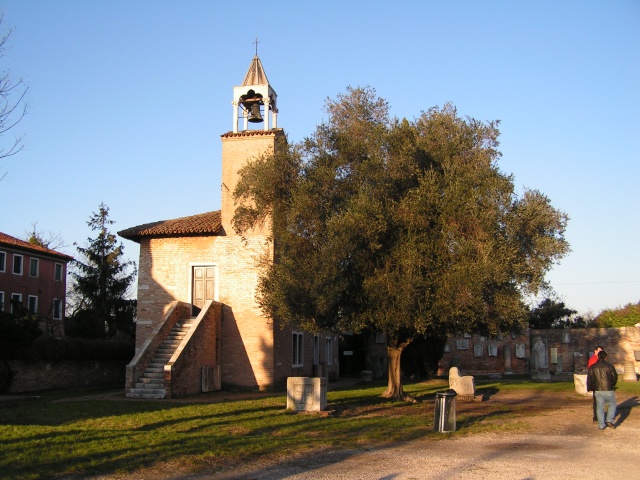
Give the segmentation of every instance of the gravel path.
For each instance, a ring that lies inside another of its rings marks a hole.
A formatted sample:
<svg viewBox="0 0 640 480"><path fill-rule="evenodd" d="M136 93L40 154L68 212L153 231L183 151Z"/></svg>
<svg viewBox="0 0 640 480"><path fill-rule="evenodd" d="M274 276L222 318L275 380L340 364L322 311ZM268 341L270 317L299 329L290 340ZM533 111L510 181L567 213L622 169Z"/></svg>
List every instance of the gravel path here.
<svg viewBox="0 0 640 480"><path fill-rule="evenodd" d="M524 433L501 433L474 434L468 436L443 434L443 438L438 440L414 441L386 448L358 449L342 452L328 452L305 457L274 465L249 465L242 469L212 476L177 477L192 480L210 478L225 480L237 480L368 479L390 480L413 479L578 479L592 480L617 478L627 480L640 479L640 404L637 397L619 397L617 402L625 407L619 410L618 428L601 431L590 421L591 401L587 400L540 415L536 415L527 421L533 428Z"/></svg>

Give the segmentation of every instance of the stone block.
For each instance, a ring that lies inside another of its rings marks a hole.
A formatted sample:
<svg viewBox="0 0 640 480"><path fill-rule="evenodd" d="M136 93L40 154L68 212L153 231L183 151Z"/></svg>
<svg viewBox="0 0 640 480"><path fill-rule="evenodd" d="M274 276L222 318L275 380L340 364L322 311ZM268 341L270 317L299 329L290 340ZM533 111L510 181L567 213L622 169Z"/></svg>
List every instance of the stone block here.
<svg viewBox="0 0 640 480"><path fill-rule="evenodd" d="M287 409L298 411L322 411L326 409L327 401L327 377L287 377Z"/></svg>
<svg viewBox="0 0 640 480"><path fill-rule="evenodd" d="M577 394L588 396L592 396L592 393L587 391L587 373L583 374L574 374L574 383L575 389Z"/></svg>
<svg viewBox="0 0 640 480"><path fill-rule="evenodd" d="M454 390L461 400L470 399L474 399L475 395L475 382L473 376L462 376L458 368L456 367L451 367L449 371L449 381L450 389Z"/></svg>

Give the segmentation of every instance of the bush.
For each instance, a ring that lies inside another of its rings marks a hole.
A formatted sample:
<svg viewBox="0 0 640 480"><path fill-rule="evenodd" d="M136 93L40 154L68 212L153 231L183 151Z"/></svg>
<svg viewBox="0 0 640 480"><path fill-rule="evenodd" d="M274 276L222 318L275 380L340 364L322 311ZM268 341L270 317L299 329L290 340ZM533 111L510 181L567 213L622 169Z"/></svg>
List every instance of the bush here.
<svg viewBox="0 0 640 480"><path fill-rule="evenodd" d="M628 304L622 308L605 310L596 317L594 321L595 326L602 328L621 327L633 326L640 323L640 301L636 304Z"/></svg>
<svg viewBox="0 0 640 480"><path fill-rule="evenodd" d="M35 340L32 345L22 351L16 358L27 362L44 361L123 361L128 363L133 357L135 353L134 343L129 339L92 339L67 337L57 338L47 335L43 335Z"/></svg>

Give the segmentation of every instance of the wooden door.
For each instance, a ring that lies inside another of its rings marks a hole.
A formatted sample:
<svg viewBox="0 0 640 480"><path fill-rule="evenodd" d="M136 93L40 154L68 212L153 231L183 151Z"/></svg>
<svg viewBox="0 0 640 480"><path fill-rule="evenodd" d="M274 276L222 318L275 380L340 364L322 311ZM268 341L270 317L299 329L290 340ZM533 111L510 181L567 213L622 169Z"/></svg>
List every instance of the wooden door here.
<svg viewBox="0 0 640 480"><path fill-rule="evenodd" d="M197 316L197 315L208 300L214 300L215 275L215 271L214 267L208 266L204 266L200 267L193 267L192 292L193 316Z"/></svg>

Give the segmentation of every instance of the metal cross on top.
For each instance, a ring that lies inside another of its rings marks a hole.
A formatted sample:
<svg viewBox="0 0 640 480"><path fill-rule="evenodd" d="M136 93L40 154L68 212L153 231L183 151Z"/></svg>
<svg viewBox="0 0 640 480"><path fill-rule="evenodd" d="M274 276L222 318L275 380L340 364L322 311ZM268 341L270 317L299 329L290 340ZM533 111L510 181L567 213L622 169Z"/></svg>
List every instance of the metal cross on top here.
<svg viewBox="0 0 640 480"><path fill-rule="evenodd" d="M254 42L253 42L255 45L255 53L257 57L258 46L259 40L257 36Z"/></svg>

